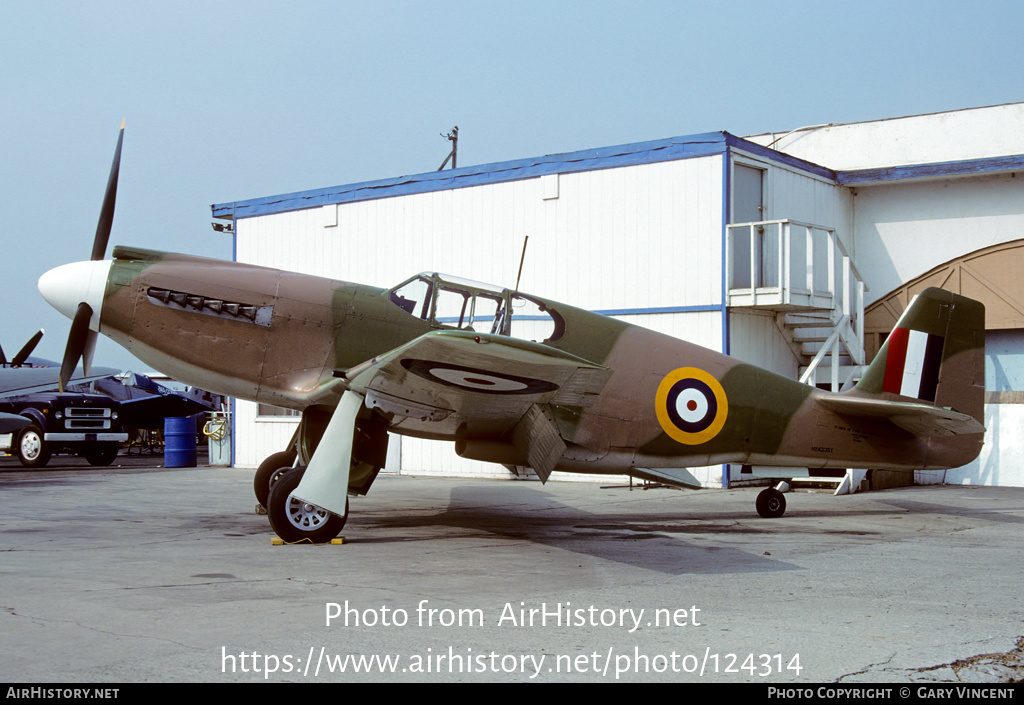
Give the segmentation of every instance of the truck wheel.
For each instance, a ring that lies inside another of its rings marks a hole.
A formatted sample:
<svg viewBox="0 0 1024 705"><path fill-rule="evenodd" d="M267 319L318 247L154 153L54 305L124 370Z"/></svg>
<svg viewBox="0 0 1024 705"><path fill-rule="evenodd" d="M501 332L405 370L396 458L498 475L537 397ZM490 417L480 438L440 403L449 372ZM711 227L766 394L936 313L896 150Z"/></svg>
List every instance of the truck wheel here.
<svg viewBox="0 0 1024 705"><path fill-rule="evenodd" d="M19 461L23 466L32 468L45 466L51 456L51 450L44 440L41 428L36 423L32 423L24 428L18 437L16 451Z"/></svg>
<svg viewBox="0 0 1024 705"><path fill-rule="evenodd" d="M105 443L99 446L91 448L87 451L83 451L80 455L85 458L90 465L95 466L108 466L113 463L117 456L119 451L119 445L116 443Z"/></svg>

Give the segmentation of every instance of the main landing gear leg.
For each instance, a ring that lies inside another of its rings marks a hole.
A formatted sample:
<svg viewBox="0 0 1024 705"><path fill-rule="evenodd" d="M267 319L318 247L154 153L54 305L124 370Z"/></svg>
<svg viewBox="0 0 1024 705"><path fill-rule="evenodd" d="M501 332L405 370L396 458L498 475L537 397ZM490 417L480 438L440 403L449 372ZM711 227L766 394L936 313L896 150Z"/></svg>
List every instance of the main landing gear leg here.
<svg viewBox="0 0 1024 705"><path fill-rule="evenodd" d="M269 520L274 531L285 541L294 542L306 539L314 543L324 543L336 537L343 527L347 518L349 478L352 460L356 420L363 403L362 395L346 390L334 412L307 468L296 467L279 475L274 473L267 506Z"/></svg>

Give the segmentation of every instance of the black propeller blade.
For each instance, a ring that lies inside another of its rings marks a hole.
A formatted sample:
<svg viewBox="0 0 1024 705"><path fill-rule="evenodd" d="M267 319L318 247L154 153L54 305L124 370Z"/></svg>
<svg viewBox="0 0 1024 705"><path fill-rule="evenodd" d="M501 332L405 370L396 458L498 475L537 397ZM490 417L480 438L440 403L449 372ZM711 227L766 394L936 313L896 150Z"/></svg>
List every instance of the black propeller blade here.
<svg viewBox="0 0 1024 705"><path fill-rule="evenodd" d="M14 357L9 364L13 367L20 367L33 351L36 346L43 336L45 331L41 330L34 334L30 339ZM0 351L0 357L2 357L2 351Z"/></svg>
<svg viewBox="0 0 1024 705"><path fill-rule="evenodd" d="M59 391L64 391L87 345L90 331L89 324L93 311L89 305L83 302L79 305L72 323L59 377Z"/></svg>
<svg viewBox="0 0 1024 705"><path fill-rule="evenodd" d="M113 221L119 172L119 166L124 133L124 120L121 127L110 172L100 215L98 222L91 255L91 260L102 260L104 257Z"/></svg>
<svg viewBox="0 0 1024 705"><path fill-rule="evenodd" d="M87 303L83 302L78 306L69 335L59 379L59 389L63 392L80 359L85 355L85 373L87 374L96 340L97 334L88 327L93 311ZM120 162L124 131L124 120L121 127L94 239L90 260L103 260L112 227L115 206Z"/></svg>

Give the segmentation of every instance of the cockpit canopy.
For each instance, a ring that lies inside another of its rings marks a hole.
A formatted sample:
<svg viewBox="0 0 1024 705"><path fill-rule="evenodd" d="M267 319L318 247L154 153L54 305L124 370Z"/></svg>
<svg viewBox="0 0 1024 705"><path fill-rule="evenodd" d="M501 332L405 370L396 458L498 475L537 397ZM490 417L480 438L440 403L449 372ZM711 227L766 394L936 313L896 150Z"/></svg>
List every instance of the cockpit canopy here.
<svg viewBox="0 0 1024 705"><path fill-rule="evenodd" d="M454 328L502 335L540 342L553 342L564 334L564 321L560 315L539 300L524 294L482 283L426 271L409 279L388 291L389 300L407 313L440 328Z"/></svg>

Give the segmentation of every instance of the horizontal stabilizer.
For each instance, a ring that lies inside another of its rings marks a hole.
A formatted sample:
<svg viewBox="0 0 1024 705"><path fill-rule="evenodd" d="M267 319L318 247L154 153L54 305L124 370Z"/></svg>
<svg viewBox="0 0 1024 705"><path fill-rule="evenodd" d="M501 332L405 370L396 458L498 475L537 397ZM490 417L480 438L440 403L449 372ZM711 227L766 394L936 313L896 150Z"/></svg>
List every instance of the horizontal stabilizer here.
<svg viewBox="0 0 1024 705"><path fill-rule="evenodd" d="M685 468L631 468L629 474L636 478L684 488L695 489L703 488L701 482Z"/></svg>
<svg viewBox="0 0 1024 705"><path fill-rule="evenodd" d="M949 409L916 403L836 395L824 397L819 400L821 404L838 413L863 417L884 418L918 437L948 436L984 433L985 427L972 416Z"/></svg>

